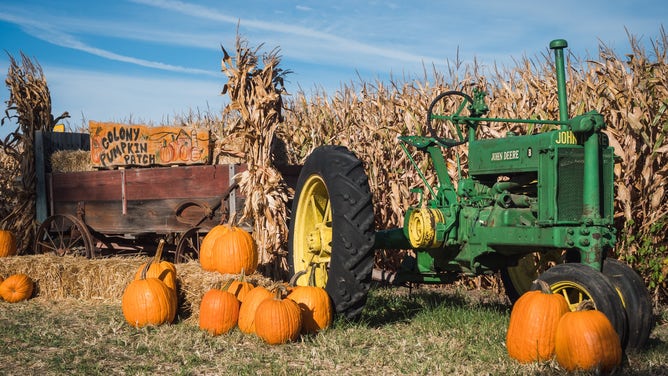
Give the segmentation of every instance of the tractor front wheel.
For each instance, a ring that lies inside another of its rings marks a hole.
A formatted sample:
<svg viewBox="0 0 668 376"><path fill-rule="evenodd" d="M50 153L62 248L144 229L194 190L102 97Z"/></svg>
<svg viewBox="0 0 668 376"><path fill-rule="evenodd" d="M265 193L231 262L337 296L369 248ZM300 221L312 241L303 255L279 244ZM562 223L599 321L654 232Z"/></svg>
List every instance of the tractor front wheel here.
<svg viewBox="0 0 668 376"><path fill-rule="evenodd" d="M554 266L543 273L538 278L548 283L552 292L564 296L571 310L575 310L578 304L585 300L591 300L597 309L606 315L618 334L623 348L627 344L627 319L621 297L616 288L604 274L587 265L578 263L565 263ZM538 284L533 284L532 289L539 289Z"/></svg>
<svg viewBox="0 0 668 376"><path fill-rule="evenodd" d="M602 268L602 273L609 279L620 295L625 309L628 322L628 333L627 350L636 350L642 348L648 340L651 331L654 325L654 321L651 298L643 280L632 268L618 260L614 259L605 259Z"/></svg>
<svg viewBox="0 0 668 376"><path fill-rule="evenodd" d="M327 145L315 149L305 162L298 180L292 208L289 230L288 261L291 275L302 274L296 280L296 285L306 285L310 281L320 287L324 287L332 299L336 311L351 319L359 316L364 306L371 281L371 274L373 265L374 219L372 200L367 177L362 163L354 154L344 147Z"/></svg>

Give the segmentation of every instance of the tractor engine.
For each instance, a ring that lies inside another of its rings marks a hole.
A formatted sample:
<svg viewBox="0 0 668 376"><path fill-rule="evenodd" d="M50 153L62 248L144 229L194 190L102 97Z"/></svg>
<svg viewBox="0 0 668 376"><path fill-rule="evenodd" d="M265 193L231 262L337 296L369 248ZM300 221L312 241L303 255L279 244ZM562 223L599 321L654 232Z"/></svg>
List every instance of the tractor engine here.
<svg viewBox="0 0 668 376"><path fill-rule="evenodd" d="M517 135L509 132L503 139L468 139L468 177L460 178L456 189L443 165L444 158L436 154L435 148L443 147L437 141L429 143L422 139L403 137L403 141L429 154L433 160L439 183L437 187L428 187L434 198L406 211L403 230L411 248L418 250L417 261L419 273L436 274L449 271L462 271L477 274L499 270L515 262L515 255L554 249L568 251L571 257L595 267L603 252L614 244L613 212L614 188L613 184L614 152L610 146L606 135L600 132L603 126L601 114L589 113L573 118L561 129L530 135Z"/></svg>

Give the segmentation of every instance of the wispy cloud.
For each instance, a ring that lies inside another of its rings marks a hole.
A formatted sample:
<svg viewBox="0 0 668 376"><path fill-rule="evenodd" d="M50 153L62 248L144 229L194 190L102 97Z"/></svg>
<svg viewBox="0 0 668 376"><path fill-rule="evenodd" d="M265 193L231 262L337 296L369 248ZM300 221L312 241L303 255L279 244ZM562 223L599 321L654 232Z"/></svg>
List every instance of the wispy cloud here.
<svg viewBox="0 0 668 376"><path fill-rule="evenodd" d="M321 50L325 48L337 50L349 56L370 56L404 62L417 63L424 61L436 61L438 58L408 53L395 49L385 48L324 32L291 24L242 19L227 15L209 7L173 0L131 0L132 2L157 8L174 11L184 15L221 22L236 24L240 22L246 28L272 32L299 37L302 45L310 44L319 46Z"/></svg>
<svg viewBox="0 0 668 376"><path fill-rule="evenodd" d="M217 72L168 64L160 62L147 60L120 54L91 46L81 41L71 34L62 31L55 28L49 23L43 21L14 15L3 12L0 12L0 20L15 24L21 27L25 32L34 37L55 45L84 52L107 59L117 61L123 62L145 67L167 71L212 76L219 76Z"/></svg>

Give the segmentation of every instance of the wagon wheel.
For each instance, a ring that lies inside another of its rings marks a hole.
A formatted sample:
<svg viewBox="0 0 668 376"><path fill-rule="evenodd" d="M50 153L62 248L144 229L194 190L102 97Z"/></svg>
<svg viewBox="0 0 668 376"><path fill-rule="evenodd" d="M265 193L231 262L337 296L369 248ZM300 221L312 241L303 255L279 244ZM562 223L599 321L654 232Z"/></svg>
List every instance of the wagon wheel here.
<svg viewBox="0 0 668 376"><path fill-rule="evenodd" d="M174 260L175 263L185 263L191 260L199 260L199 252L202 240L203 240L204 234L200 232L200 227L194 227L183 233L178 242L175 253Z"/></svg>
<svg viewBox="0 0 668 376"><path fill-rule="evenodd" d="M370 285L373 262L374 234L373 230L374 216L368 180L361 161L352 153L343 147L333 146L323 146L314 150L305 162L299 177L292 208L292 217L289 230L288 260L291 276L306 270L305 276L313 274L316 286L324 287L332 299L336 311L350 318L358 317L364 306ZM309 279L303 276L295 281L297 285L306 285Z"/></svg>
<svg viewBox="0 0 668 376"><path fill-rule="evenodd" d="M85 223L75 216L67 214L59 214L48 217L40 226L37 231L34 247L35 254L52 253L62 256L69 254L91 258L95 255L94 244L93 239Z"/></svg>

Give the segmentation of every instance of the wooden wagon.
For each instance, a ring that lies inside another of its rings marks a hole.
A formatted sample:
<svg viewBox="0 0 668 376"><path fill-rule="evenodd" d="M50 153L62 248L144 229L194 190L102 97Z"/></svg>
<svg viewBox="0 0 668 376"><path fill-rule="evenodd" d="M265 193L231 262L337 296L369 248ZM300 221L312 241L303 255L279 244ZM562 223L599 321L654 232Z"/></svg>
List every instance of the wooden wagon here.
<svg viewBox="0 0 668 376"><path fill-rule="evenodd" d="M201 240L208 231L242 208L244 200L239 193L233 176L245 170L245 164L204 164L161 166L152 166L144 168L116 168L77 172L53 172L48 159L54 151L72 149L91 150L91 142L98 142L88 133L75 133L38 132L36 136L37 212L38 227L34 247L34 253L74 254L91 258L123 254L152 253L161 238L166 240L166 252L176 263L198 258ZM297 169L287 168L285 173L297 176Z"/></svg>

